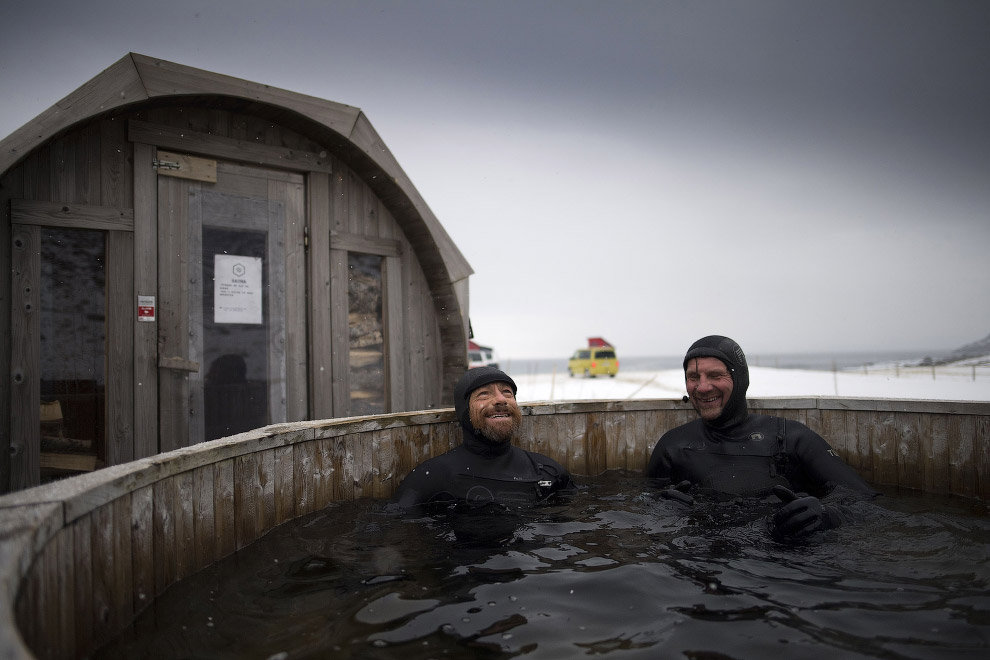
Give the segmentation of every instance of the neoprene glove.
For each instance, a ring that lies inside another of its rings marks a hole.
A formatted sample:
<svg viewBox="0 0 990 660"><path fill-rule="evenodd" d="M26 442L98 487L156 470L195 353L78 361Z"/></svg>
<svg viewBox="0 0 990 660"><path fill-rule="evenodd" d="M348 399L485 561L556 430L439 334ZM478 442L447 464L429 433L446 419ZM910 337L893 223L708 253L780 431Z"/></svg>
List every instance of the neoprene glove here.
<svg viewBox="0 0 990 660"><path fill-rule="evenodd" d="M660 496L666 499L672 499L687 505L692 505L694 502L694 498L686 492L691 488L691 481L684 480L661 491Z"/></svg>
<svg viewBox="0 0 990 660"><path fill-rule="evenodd" d="M773 487L772 491L785 505L774 513L772 521L773 529L776 534L790 537L798 537L806 535L820 529L826 529L834 526L833 518L819 498L803 493L795 493L786 487L778 485Z"/></svg>

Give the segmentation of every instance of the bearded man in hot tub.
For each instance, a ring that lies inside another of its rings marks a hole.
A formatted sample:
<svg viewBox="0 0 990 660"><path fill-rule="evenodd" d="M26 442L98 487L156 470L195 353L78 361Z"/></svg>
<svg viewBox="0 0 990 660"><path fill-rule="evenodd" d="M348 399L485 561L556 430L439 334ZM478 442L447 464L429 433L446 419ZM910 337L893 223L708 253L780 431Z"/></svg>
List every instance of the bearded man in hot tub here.
<svg viewBox="0 0 990 660"><path fill-rule="evenodd" d="M683 361L688 397L700 418L671 430L662 436L653 451L647 469L647 477L669 480L673 486L662 492L666 496L686 502L693 501L686 491L693 487L738 497L775 495L785 503L770 519L772 531L778 536L797 537L843 524L849 516L845 503L851 500L871 498L877 493L845 463L821 436L797 421L748 413L746 396L750 380L745 356L740 346L730 338L714 335L697 340L688 350Z"/></svg>
<svg viewBox="0 0 990 660"><path fill-rule="evenodd" d="M559 463L549 457L514 446L512 442L521 424L521 414L515 399L516 385L508 375L494 367L484 366L469 370L461 377L454 390L455 413L463 431L463 441L461 445L416 467L402 482L393 496L391 508L404 508L432 502L465 502L475 505L492 504L536 503L558 493L569 493L577 490L568 473Z"/></svg>

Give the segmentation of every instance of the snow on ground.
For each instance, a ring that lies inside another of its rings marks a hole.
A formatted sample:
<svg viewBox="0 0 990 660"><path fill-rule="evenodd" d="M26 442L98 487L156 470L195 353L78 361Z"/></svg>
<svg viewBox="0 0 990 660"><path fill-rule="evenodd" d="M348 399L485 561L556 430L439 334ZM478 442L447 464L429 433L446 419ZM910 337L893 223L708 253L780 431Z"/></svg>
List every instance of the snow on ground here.
<svg viewBox="0 0 990 660"><path fill-rule="evenodd" d="M751 367L748 397L793 397L812 396L971 401L990 401L990 360L984 358L981 365L972 361L934 367L908 367L897 365L872 366L853 371L817 371L760 367ZM600 376L596 378L568 377L567 373L521 374L510 373L518 387L517 399L521 402L603 399L666 399L679 398L686 394L682 369L654 371L621 372L613 378Z"/></svg>

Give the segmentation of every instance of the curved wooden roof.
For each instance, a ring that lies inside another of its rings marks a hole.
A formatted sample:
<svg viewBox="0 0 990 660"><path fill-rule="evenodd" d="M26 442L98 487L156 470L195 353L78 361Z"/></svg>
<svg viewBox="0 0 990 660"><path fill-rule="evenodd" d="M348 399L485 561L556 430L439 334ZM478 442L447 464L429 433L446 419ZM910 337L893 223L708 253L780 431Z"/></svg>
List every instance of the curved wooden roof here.
<svg viewBox="0 0 990 660"><path fill-rule="evenodd" d="M431 211L362 111L358 108L133 53L130 53L0 142L0 175L48 139L78 123L113 110L151 100L172 97L232 97L269 106L283 119L288 111L340 137L333 146L341 149L340 156L382 197L419 253L418 237L428 236L439 252L442 264L425 254L419 254L425 271L441 264L449 276L448 282L457 282L474 272Z"/></svg>

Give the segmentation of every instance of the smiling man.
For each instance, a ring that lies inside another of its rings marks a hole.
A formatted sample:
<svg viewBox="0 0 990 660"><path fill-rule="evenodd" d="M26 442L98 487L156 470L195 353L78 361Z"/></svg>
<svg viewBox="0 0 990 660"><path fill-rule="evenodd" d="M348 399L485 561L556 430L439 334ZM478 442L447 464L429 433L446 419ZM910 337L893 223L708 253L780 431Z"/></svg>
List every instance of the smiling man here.
<svg viewBox="0 0 990 660"><path fill-rule="evenodd" d="M469 370L461 378L454 389L455 411L462 428L463 440L461 445L416 467L401 483L393 498L393 505L404 508L431 502L466 502L479 505L496 502L505 504L538 502L558 492L576 490L569 475L561 465L549 457L514 446L512 442L520 427L521 414L515 399L516 385L508 375L496 368L486 366Z"/></svg>
<svg viewBox="0 0 990 660"><path fill-rule="evenodd" d="M714 335L697 340L687 351L683 364L688 398L701 418L670 430L662 436L653 451L647 469L647 477L669 480L674 487L666 493L685 502L691 498L683 494L690 486L733 496L763 496L774 493L786 504L774 514L772 522L775 533L786 536L799 536L841 524L846 516L845 501L874 496L875 492L839 457L821 436L797 421L749 413L746 398L749 381L748 365L741 347L730 338Z"/></svg>

